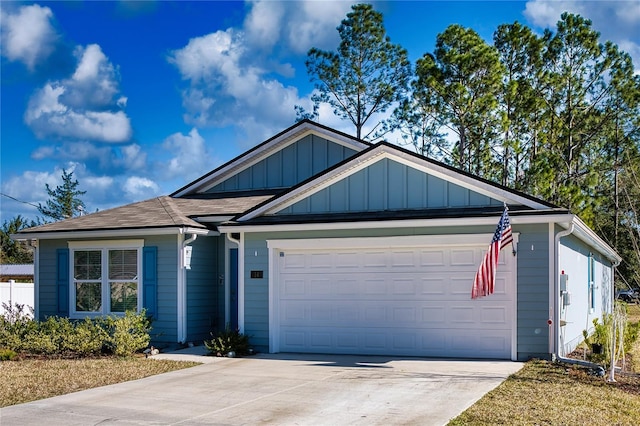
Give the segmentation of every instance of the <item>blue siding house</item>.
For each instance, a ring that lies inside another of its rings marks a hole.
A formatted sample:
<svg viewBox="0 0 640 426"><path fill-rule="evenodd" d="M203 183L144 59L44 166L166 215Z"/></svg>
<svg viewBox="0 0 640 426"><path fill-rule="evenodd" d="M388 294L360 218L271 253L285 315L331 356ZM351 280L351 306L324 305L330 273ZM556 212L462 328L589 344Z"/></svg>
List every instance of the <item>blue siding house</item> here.
<svg viewBox="0 0 640 426"><path fill-rule="evenodd" d="M614 270L621 258L575 215L568 210L455 169L387 143L371 144L310 121L302 121L169 195L21 231L14 238L32 240L37 247L35 259L36 315L40 318L57 315L80 318L145 309L153 318L153 340L156 345L199 344L212 332L230 325L249 335L253 346L259 351L435 357L489 358L521 360L567 355L580 343L583 329L612 309ZM470 298L473 281L505 205L509 208L515 243L501 251L494 294L478 299Z"/></svg>

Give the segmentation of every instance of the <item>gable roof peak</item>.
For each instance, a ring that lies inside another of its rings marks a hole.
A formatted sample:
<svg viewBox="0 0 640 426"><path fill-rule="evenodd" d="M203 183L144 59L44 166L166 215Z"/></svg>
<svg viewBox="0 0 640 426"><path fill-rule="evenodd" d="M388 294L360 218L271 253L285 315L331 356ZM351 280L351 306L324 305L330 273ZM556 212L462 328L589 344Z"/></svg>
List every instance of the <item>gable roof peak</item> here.
<svg viewBox="0 0 640 426"><path fill-rule="evenodd" d="M291 144L309 134L313 134L330 141L350 148L356 151L362 151L372 146L370 143L315 122L306 119L298 122L281 132L250 149L224 164L179 189L170 195L174 197L181 197L204 191L216 183L233 175Z"/></svg>

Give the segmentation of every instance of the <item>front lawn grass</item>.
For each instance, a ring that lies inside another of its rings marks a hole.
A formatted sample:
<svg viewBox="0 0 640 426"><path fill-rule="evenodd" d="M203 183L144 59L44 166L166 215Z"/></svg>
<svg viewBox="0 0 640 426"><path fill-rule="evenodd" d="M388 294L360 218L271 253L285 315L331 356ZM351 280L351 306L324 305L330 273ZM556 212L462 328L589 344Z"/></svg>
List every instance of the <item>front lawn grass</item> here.
<svg viewBox="0 0 640 426"><path fill-rule="evenodd" d="M23 359L16 361L0 361L0 407L4 407L83 390L142 378L171 371L199 365L198 363L166 360L150 360L139 357L120 358L116 357L102 357L104 358L72 359Z"/></svg>
<svg viewBox="0 0 640 426"><path fill-rule="evenodd" d="M451 421L449 425L580 425L585 424L604 425L637 425L640 418L640 378L616 375L617 383L607 384L604 378L589 375L586 369L566 366L538 360L530 361L518 372L512 375L503 383L485 396L459 416Z"/></svg>
<svg viewBox="0 0 640 426"><path fill-rule="evenodd" d="M580 425L584 424L605 425L637 425L640 418L640 375L615 374L616 383L606 383L605 378L589 375L588 370L581 367L552 363L547 361L533 360L526 363L520 371L510 376L507 380L449 423L449 425ZM636 341L630 357L635 373L640 373L638 362L640 358L640 339ZM632 322L640 321L640 305L629 305L628 320Z"/></svg>

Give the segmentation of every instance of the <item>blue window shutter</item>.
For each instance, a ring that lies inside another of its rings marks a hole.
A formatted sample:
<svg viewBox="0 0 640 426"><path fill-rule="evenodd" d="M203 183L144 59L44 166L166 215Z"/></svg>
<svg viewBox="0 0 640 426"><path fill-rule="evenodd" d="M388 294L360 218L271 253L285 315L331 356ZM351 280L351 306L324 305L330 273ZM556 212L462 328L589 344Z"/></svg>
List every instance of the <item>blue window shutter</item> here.
<svg viewBox="0 0 640 426"><path fill-rule="evenodd" d="M143 249L143 307L146 308L147 314L155 317L157 306L157 247L153 246L145 246Z"/></svg>
<svg viewBox="0 0 640 426"><path fill-rule="evenodd" d="M69 267L69 251L68 247L63 249L57 249L57 293L58 315L63 316L68 316L69 312L69 284L70 280Z"/></svg>

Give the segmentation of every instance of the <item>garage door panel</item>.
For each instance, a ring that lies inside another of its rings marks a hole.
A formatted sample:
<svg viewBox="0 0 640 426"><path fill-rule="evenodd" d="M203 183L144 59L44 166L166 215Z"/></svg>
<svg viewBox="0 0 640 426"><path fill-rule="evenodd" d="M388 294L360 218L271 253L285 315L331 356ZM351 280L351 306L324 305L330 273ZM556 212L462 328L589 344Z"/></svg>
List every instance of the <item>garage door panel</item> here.
<svg viewBox="0 0 640 426"><path fill-rule="evenodd" d="M334 264L336 269L354 268L358 268L360 264L359 257L357 253L349 252L340 252L334 254Z"/></svg>
<svg viewBox="0 0 640 426"><path fill-rule="evenodd" d="M388 256L386 252L365 252L363 258L362 265L365 269L370 268L387 268L387 260Z"/></svg>
<svg viewBox="0 0 640 426"><path fill-rule="evenodd" d="M293 297L297 295L302 296L306 295L306 281L303 276L299 277L287 278L283 279L280 287L281 291L281 297Z"/></svg>
<svg viewBox="0 0 640 426"><path fill-rule="evenodd" d="M473 282L475 274L471 276L467 274L460 275L460 273L452 272L449 279L449 294L453 296L458 300L466 300L470 299L471 295L471 289Z"/></svg>
<svg viewBox="0 0 640 426"><path fill-rule="evenodd" d="M331 295L336 293L336 289L333 289L334 285L334 281L326 277L320 277L314 278L308 280L305 286L305 294L312 296L316 296Z"/></svg>
<svg viewBox="0 0 640 426"><path fill-rule="evenodd" d="M417 318L417 313L415 307L400 307L391 309L392 319L392 323L395 325L405 324L410 325L415 325Z"/></svg>
<svg viewBox="0 0 640 426"><path fill-rule="evenodd" d="M362 282L363 280L362 287L366 295L375 295L384 296L387 294L387 290L386 281L380 278L373 278L366 276L362 276Z"/></svg>
<svg viewBox="0 0 640 426"><path fill-rule="evenodd" d="M514 310L514 284L511 279L515 261L502 255L498 270L495 291L492 297L470 300L471 284L486 248L446 246L442 248L370 249L301 251L285 252L279 263L275 286L277 301L278 350L293 352L462 357L510 358Z"/></svg>
<svg viewBox="0 0 640 426"><path fill-rule="evenodd" d="M334 268L333 263L333 255L330 253L319 253L309 255L308 260L308 267L311 269L320 269L331 270Z"/></svg>
<svg viewBox="0 0 640 426"><path fill-rule="evenodd" d="M454 327L461 324L466 327L475 323L476 316L474 312L475 308L471 306L456 306L454 305L449 308L450 315L448 319L449 324L450 322Z"/></svg>
<svg viewBox="0 0 640 426"><path fill-rule="evenodd" d="M474 267L479 264L478 259L478 250L470 249L453 249L450 253L450 266L463 266Z"/></svg>
<svg viewBox="0 0 640 426"><path fill-rule="evenodd" d="M390 259L392 268L398 268L415 267L417 262L416 261L415 251L397 251L393 250L395 251L391 251L391 255Z"/></svg>
<svg viewBox="0 0 640 426"><path fill-rule="evenodd" d="M444 275L436 276L431 275L428 277L420 277L420 292L423 296L434 297L440 296L445 294L446 290L446 283L447 279Z"/></svg>
<svg viewBox="0 0 640 426"><path fill-rule="evenodd" d="M429 327L445 324L447 315L444 306L429 306L422 308L422 323Z"/></svg>
<svg viewBox="0 0 640 426"><path fill-rule="evenodd" d="M445 252L441 250L419 250L419 265L423 267L430 267L432 268L445 266Z"/></svg>
<svg viewBox="0 0 640 426"><path fill-rule="evenodd" d="M406 278L392 278L389 284L390 286L389 291L394 295L402 296L410 295L414 296L416 292L416 278L408 277Z"/></svg>
<svg viewBox="0 0 640 426"><path fill-rule="evenodd" d="M342 297L348 297L346 296L357 297L361 292L361 284L358 280L354 279L345 279L341 276L335 277L335 281L338 295Z"/></svg>
<svg viewBox="0 0 640 426"><path fill-rule="evenodd" d="M294 270L305 270L306 266L306 262L307 256L301 253L295 254L297 253L290 253L285 257L283 258L284 260L283 270L289 271Z"/></svg>
<svg viewBox="0 0 640 426"><path fill-rule="evenodd" d="M490 307L483 307L481 310L481 324L489 324L493 325L498 324L507 324L507 309L503 306L494 306Z"/></svg>

